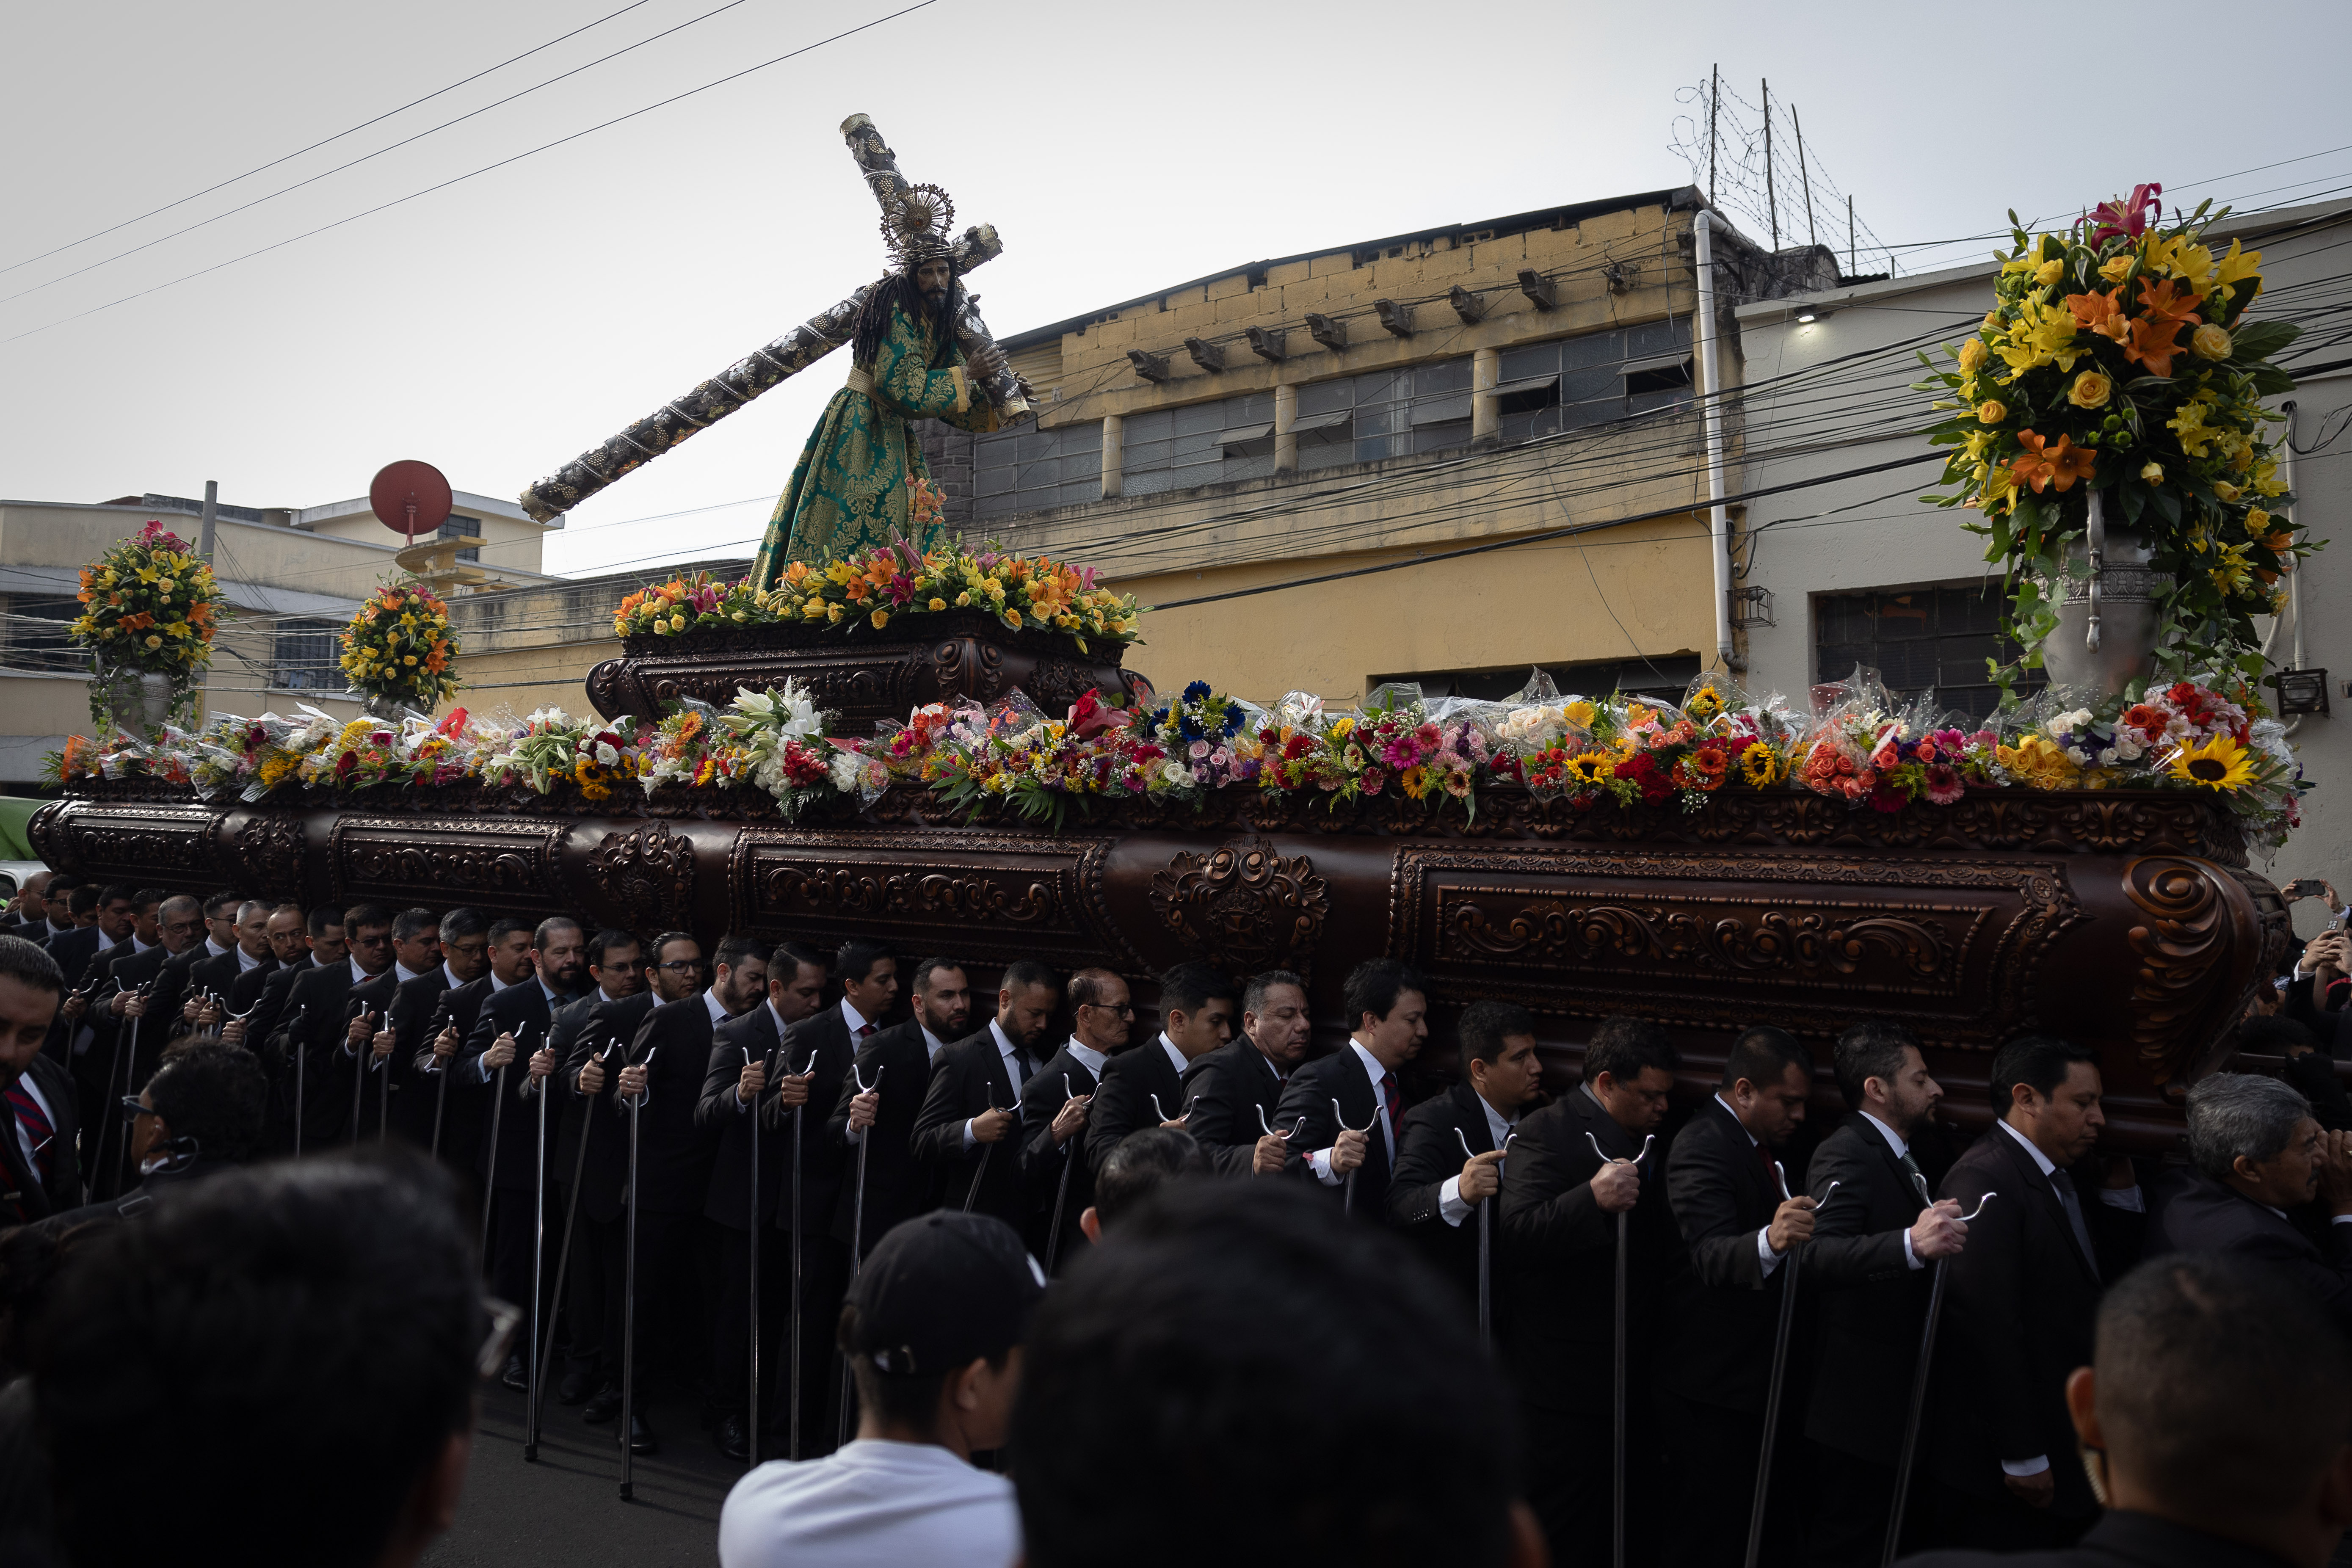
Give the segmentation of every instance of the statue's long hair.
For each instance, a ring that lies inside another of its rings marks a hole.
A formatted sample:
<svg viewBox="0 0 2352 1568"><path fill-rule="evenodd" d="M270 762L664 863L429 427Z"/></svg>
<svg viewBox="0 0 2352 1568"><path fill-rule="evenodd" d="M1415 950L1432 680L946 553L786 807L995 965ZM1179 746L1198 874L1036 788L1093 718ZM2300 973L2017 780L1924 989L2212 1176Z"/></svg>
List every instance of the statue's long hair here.
<svg viewBox="0 0 2352 1568"><path fill-rule="evenodd" d="M951 265L950 288L939 311L931 312L919 288L912 267L872 290L861 310L852 339L853 364L867 368L876 363L888 331L893 306L903 308L910 318L919 323L930 317L932 342L931 368L938 369L952 364L955 339L953 326L960 302L961 282Z"/></svg>

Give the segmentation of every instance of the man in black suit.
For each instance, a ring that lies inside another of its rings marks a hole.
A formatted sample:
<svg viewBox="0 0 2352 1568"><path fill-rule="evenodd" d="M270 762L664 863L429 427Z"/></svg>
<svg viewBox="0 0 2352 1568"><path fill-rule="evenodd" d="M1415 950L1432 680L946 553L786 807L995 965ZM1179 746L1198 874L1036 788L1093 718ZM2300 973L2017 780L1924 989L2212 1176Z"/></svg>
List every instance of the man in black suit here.
<svg viewBox="0 0 2352 1568"><path fill-rule="evenodd" d="M355 1100L353 1139L389 1136L393 1126L414 1129L420 1088L436 1090L437 1085L417 1083L415 1042L404 1042L392 1016L400 989L420 980L431 980L443 963L437 915L430 910L412 907L396 916L392 933L393 964L391 973L354 990L354 1000L362 1000L377 1026L366 1068L365 1103Z"/></svg>
<svg viewBox="0 0 2352 1568"><path fill-rule="evenodd" d="M270 907L259 900L239 900L232 911L229 925L231 940L228 951L199 959L190 969L191 986L214 1000L209 1007L200 1006L193 1022L201 1027L219 1027L234 1009L232 999L237 981L248 972L266 973L278 966L266 931Z"/></svg>
<svg viewBox="0 0 2352 1568"><path fill-rule="evenodd" d="M1201 1145L1213 1170L1228 1174L1280 1173L1287 1151L1284 1140L1265 1133L1291 1072L1304 1060L1311 1037L1311 1015L1302 977L1288 970L1270 970L1253 976L1243 992L1240 1037L1192 1063L1183 1076L1184 1127Z"/></svg>
<svg viewBox="0 0 2352 1568"><path fill-rule="evenodd" d="M1349 976L1344 988L1345 1014L1354 1026L1348 1047L1303 1067L1291 1076L1277 1107L1276 1121L1295 1130L1288 1145L1301 1168L1361 1216L1387 1223L1389 1185L1402 1142L1403 1103L1395 1071L1414 1058L1426 1038L1427 984L1417 972L1390 958L1361 963Z"/></svg>
<svg viewBox="0 0 2352 1568"><path fill-rule="evenodd" d="M131 954L117 953L92 1001L93 1013L101 1020L100 1034L86 1059L95 1061L103 1051L110 1093L118 1098L131 1091L153 1071L179 1011L186 968L179 961L200 945L203 930L201 902L190 894L149 898L156 889L142 889ZM101 1098L99 1138L110 1151L88 1167L94 1194L111 1197L127 1189L122 1159L126 1140L107 1131L110 1121L119 1133L121 1119L115 1099ZM142 927L152 927L153 944L142 946Z"/></svg>
<svg viewBox="0 0 2352 1568"><path fill-rule="evenodd" d="M1926 1177L1909 1151L1911 1135L1930 1121L1943 1092L1929 1074L1916 1037L1900 1024L1868 1019L1839 1036L1832 1058L1835 1079L1853 1114L1815 1149L1807 1174L1816 1217L1804 1268L1804 1283L1817 1293L1814 1373L1802 1401L1811 1497L1803 1560L1837 1568L1875 1568L1881 1560L1932 1278L1929 1264L1961 1250L1968 1233L1956 1202L1928 1203Z"/></svg>
<svg viewBox="0 0 2352 1568"><path fill-rule="evenodd" d="M911 977L912 1017L870 1037L857 1053L851 1079L843 1085L831 1115L829 1135L845 1144L847 1162L835 1211L834 1234L846 1246L856 1237L856 1256L862 1258L896 1224L938 1206L940 1173L913 1152L913 1133L935 1062L950 1042L966 1037L971 995L965 969L952 961L934 956L917 961ZM861 1167L866 1172L861 1228L854 1225L858 1215L856 1174ZM860 1078L869 1088L861 1093L856 1087Z"/></svg>
<svg viewBox="0 0 2352 1568"><path fill-rule="evenodd" d="M1658 1366L1658 1398L1675 1492L1669 1512L1664 1562L1694 1565L1729 1562L1741 1552L1748 1523L1742 1510L1720 1506L1724 1499L1752 1497L1763 1429L1763 1414L1788 1254L1811 1237L1813 1199L1784 1196L1785 1178L1775 1157L1802 1121L1814 1075L1811 1057L1790 1035L1772 1026L1753 1026L1734 1038L1718 1088L1675 1136L1665 1161L1668 1194L1689 1262L1669 1295L1667 1339ZM1796 1525L1793 1510L1775 1517L1775 1537Z"/></svg>
<svg viewBox="0 0 2352 1568"><path fill-rule="evenodd" d="M2352 1443L2347 1445L2344 1412L2352 1402L2352 1354L2320 1307L2289 1280L2241 1254L2169 1256L2143 1264L2114 1285L2097 1311L2095 1361L2072 1372L2063 1391L2073 1436L2085 1467L2098 1475L2108 1510L2074 1549L2011 1554L1976 1551L1939 1552L1904 1560L1903 1568L2321 1568L2334 1559L2352 1510Z"/></svg>
<svg viewBox="0 0 2352 1568"><path fill-rule="evenodd" d="M2088 1159L2105 1124L2095 1051L2048 1037L2024 1037L2002 1047L1990 1068L1993 1103L2002 1115L1948 1171L1940 1192L1972 1215L1989 1194L1992 1200L1971 1223L1968 1247L1950 1261L1927 1423L1938 1538L1960 1545L2009 1549L2071 1544L2089 1524L2097 1509L2079 1466L2065 1462L2074 1436L2063 1390L2069 1373L2091 1360L2093 1327L2103 1282L2121 1275L2139 1255L2145 1225L2142 1199L2128 1161L2116 1161L2096 1196L2080 1191L2073 1173L2097 1168Z"/></svg>
<svg viewBox="0 0 2352 1568"><path fill-rule="evenodd" d="M95 1142L107 1119L104 1078L110 1055L110 1049L94 1049L102 1035L110 1048L114 1020L110 1016L92 1011L91 1005L113 960L134 952L135 929L142 916L138 888L118 884L100 889L85 883L71 892L97 892L91 924L67 929L48 941L45 950L61 970L67 990L44 1050L67 1069L76 1085L77 1121L85 1146L78 1152L82 1169L90 1173L96 1166ZM147 942L156 937L150 919Z"/></svg>
<svg viewBox="0 0 2352 1568"><path fill-rule="evenodd" d="M1127 982L1108 969L1089 968L1073 973L1066 991L1075 1019L1071 1038L1022 1087L1020 1166L1031 1195L1031 1210L1024 1236L1032 1253L1050 1268L1087 1247L1077 1218L1091 1202L1093 1184L1083 1149L1087 1110L1108 1057L1127 1047L1135 1015Z"/></svg>
<svg viewBox="0 0 2352 1568"><path fill-rule="evenodd" d="M352 1140L352 1101L360 1068L359 1054L378 1031L368 1000L381 991L388 996L393 962L391 934L394 915L385 905L355 904L342 912L341 939L322 938L313 917L313 952L320 961L312 970L296 973L281 1004L289 1059L281 1079L289 1109L293 1146L299 1152L312 1152ZM340 945L340 961L326 956Z"/></svg>
<svg viewBox="0 0 2352 1568"><path fill-rule="evenodd" d="M2234 1253L2263 1262L2301 1286L2347 1332L2352 1332L2352 1134L2323 1131L2303 1095L2278 1079L2225 1072L2200 1079L2187 1093L2187 1123L2191 1168L2168 1173L2154 1191L2146 1251L2150 1258L2171 1252ZM2305 1235L2288 1214L2320 1198L2330 1217L2324 1247Z"/></svg>
<svg viewBox="0 0 2352 1568"><path fill-rule="evenodd" d="M532 977L533 926L528 920L509 916L488 921L480 936L481 951L472 977L444 991L434 1005L443 1026L424 1035L413 1066L425 1097L446 1103L437 1106L439 1159L451 1170L469 1207L479 1208L483 1197L477 1173L488 1128L490 1077L478 1072L478 1058L461 1064L457 1055L473 1035L483 1008L493 996ZM457 948L457 956L472 958L473 938L453 932L453 921L474 911L454 911L443 921L444 952ZM453 972L464 967L450 960Z"/></svg>
<svg viewBox="0 0 2352 1568"><path fill-rule="evenodd" d="M60 967L69 991L82 988L96 960L120 944L132 940L134 921L141 909L139 889L128 884L114 884L101 889L89 924L70 926L50 937L45 948Z"/></svg>
<svg viewBox="0 0 2352 1568"><path fill-rule="evenodd" d="M1237 1013L1238 987L1213 967L1197 961L1178 964L1161 974L1159 984L1162 1026L1153 1041L1109 1058L1088 1108L1085 1153L1097 1184L1111 1151L1129 1133L1148 1126L1183 1126L1182 1075L1189 1066L1230 1042Z"/></svg>
<svg viewBox="0 0 2352 1568"><path fill-rule="evenodd" d="M230 1019L245 1018L247 1022L264 993L268 979L286 967L307 963L310 953L304 911L295 903L264 907L262 921L265 958L251 966L241 967L225 992Z"/></svg>
<svg viewBox="0 0 2352 1568"><path fill-rule="evenodd" d="M386 1070L395 1076L389 1121L391 1133L419 1148L434 1148L437 1120L446 1124L449 1109L434 1047L445 1035L457 1041L449 998L485 975L488 962L488 918L479 910L462 908L446 912L435 925L439 963L396 984L386 1021L394 1041L392 1059ZM395 963L401 961L395 926Z"/></svg>
<svg viewBox="0 0 2352 1568"><path fill-rule="evenodd" d="M625 1270L626 1125L614 1097L621 1057L656 1000L646 988L646 965L640 942L630 932L605 927L589 940L585 952L592 988L554 1016L548 1042L560 1061L556 1091L565 1106L555 1170L577 1210L568 1305L571 1335L560 1399L573 1404L575 1387L587 1389L583 1419L596 1425L614 1419L621 1408L622 1301L619 1286Z"/></svg>
<svg viewBox="0 0 2352 1568"><path fill-rule="evenodd" d="M295 983L314 969L344 963L349 955L343 942L343 909L320 905L300 917L301 940L299 952L288 958L286 943L273 938L273 949L281 958L280 967L261 980L257 993L246 1001L246 984L242 980L231 1001L234 1016L223 1025L223 1042L241 1045L253 1051L263 1067L270 1095L263 1146L275 1153L291 1150L295 1075L294 1023L297 1016L286 1007ZM279 915L272 915L273 929L283 924Z"/></svg>
<svg viewBox="0 0 2352 1568"><path fill-rule="evenodd" d="M1465 1310L1474 1310L1479 1295L1478 1209L1499 1194L1503 1152L1524 1110L1539 1096L1541 1074L1533 1014L1517 1005L1486 998L1465 1009L1457 1026L1462 1077L1444 1093L1414 1107L1405 1118L1403 1144L1389 1195L1390 1217L1461 1290Z"/></svg>
<svg viewBox="0 0 2352 1568"><path fill-rule="evenodd" d="M461 1085L469 1089L481 1125L473 1170L477 1182L490 1191L491 1224L484 1266L496 1293L504 1300L528 1304L531 1297L535 1203L554 1173L541 1163L541 1123L553 1110L547 1086L562 1061L550 1042L555 1012L572 1002L585 983L585 933L576 921L559 916L543 921L528 937L527 960L520 978L499 986L499 964L513 968L505 937L492 942L494 993L482 1002L460 1052L450 1065L453 1098ZM510 1388L527 1386L521 1349L509 1355L501 1380ZM548 1241L559 1246L562 1215L558 1194L548 1194ZM560 1124L549 1123L547 1159L551 1166ZM543 1289L552 1289L551 1271L542 1267ZM511 1070L520 1058L528 1065L520 1077ZM577 1403L587 1394L584 1387L565 1402ZM496 1096L505 1094L504 1110L498 1110Z"/></svg>
<svg viewBox="0 0 2352 1568"><path fill-rule="evenodd" d="M1621 1016L1603 1019L1584 1051L1582 1085L1522 1120L1504 1168L1497 1214L1497 1243L1507 1258L1504 1353L1524 1405L1530 1501L1559 1563L1599 1563L1611 1554L1617 1215L1628 1215L1627 1522L1630 1561L1652 1555L1662 1497L1651 1375L1664 1300L1685 1262L1657 1156L1641 1157L1666 1112L1680 1058L1656 1025Z"/></svg>
<svg viewBox="0 0 2352 1568"><path fill-rule="evenodd" d="M83 1198L76 1143L79 1110L69 1074L43 1050L65 990L63 974L54 960L35 944L18 938L0 936L0 1223L35 1222L79 1205Z"/></svg>
<svg viewBox="0 0 2352 1568"><path fill-rule="evenodd" d="M32 941L37 945L46 942L53 933L47 927L46 890L55 874L45 869L30 873L18 886L0 918L0 933Z"/></svg>
<svg viewBox="0 0 2352 1568"><path fill-rule="evenodd" d="M945 1048L936 1059L911 1138L915 1153L940 1172L945 1205L994 1215L1021 1233L1028 1218L1028 1186L1019 1166L1019 1091L1040 1066L1037 1049L1061 1000L1061 987L1045 965L1024 959L1005 967L992 1015L983 1028Z"/></svg>

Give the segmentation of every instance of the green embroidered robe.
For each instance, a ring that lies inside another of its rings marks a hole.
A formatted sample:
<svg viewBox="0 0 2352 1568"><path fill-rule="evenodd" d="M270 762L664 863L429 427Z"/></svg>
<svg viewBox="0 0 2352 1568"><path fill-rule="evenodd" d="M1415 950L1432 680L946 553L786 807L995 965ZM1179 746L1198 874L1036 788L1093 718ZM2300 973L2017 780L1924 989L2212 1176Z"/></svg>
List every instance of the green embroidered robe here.
<svg viewBox="0 0 2352 1568"><path fill-rule="evenodd" d="M834 395L808 440L773 513L754 565L753 579L759 587L773 587L790 562L837 559L887 545L896 535L926 551L940 542L936 536L916 537L910 523L913 480L929 477L911 420L935 416L964 429L984 432L997 428L993 407L969 384L960 345L952 350L952 366L932 370L930 331L895 305L890 326L875 364L855 366L870 379L871 392L845 385Z"/></svg>

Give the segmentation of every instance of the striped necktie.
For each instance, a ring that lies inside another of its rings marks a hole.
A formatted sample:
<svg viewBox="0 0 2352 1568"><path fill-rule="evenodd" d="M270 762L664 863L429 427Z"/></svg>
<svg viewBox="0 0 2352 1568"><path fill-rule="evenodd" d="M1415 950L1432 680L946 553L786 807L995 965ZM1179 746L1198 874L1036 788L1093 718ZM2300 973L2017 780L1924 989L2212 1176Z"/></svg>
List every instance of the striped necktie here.
<svg viewBox="0 0 2352 1568"><path fill-rule="evenodd" d="M23 1129L34 1149L34 1158L42 1182L46 1184L51 1174L51 1148L54 1137L54 1127L21 1079L9 1083L5 1095L16 1121Z"/></svg>

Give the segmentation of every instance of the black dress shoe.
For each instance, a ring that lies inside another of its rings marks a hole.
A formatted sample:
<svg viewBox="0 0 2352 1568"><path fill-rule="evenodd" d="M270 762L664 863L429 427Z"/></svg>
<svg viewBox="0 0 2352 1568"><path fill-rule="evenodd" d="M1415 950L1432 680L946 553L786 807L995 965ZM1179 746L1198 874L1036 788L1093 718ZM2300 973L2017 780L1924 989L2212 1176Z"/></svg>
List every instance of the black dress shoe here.
<svg viewBox="0 0 2352 1568"><path fill-rule="evenodd" d="M520 1392L527 1392L529 1384L528 1369L520 1352L509 1355L502 1373L500 1381L505 1387Z"/></svg>
<svg viewBox="0 0 2352 1568"><path fill-rule="evenodd" d="M731 1415L722 1418L716 1428L716 1441L720 1452L727 1458L738 1463L749 1463L750 1447L746 1422L742 1416Z"/></svg>
<svg viewBox="0 0 2352 1568"><path fill-rule="evenodd" d="M559 1402L564 1405L577 1405L589 1397L593 1386L590 1374L584 1372L567 1371L560 1380L557 1392Z"/></svg>
<svg viewBox="0 0 2352 1568"><path fill-rule="evenodd" d="M643 1415L632 1412L627 1436L632 1453L638 1455L649 1455L657 1451L657 1440Z"/></svg>
<svg viewBox="0 0 2352 1568"><path fill-rule="evenodd" d="M622 1393L616 1384L608 1383L603 1386L587 1401L583 1412L584 1420L590 1424L601 1424L614 1419L620 1413L623 1402Z"/></svg>

